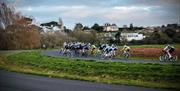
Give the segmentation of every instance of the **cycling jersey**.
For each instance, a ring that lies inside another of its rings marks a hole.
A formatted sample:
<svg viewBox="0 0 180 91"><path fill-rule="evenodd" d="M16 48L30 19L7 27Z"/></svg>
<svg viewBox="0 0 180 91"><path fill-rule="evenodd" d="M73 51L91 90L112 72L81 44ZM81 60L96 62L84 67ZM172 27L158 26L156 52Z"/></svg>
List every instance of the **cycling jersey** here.
<svg viewBox="0 0 180 91"><path fill-rule="evenodd" d="M168 45L162 50L165 51L165 54L166 52L170 59L172 57L172 53L176 50L175 49L173 46Z"/></svg>
<svg viewBox="0 0 180 91"><path fill-rule="evenodd" d="M91 46L93 50L94 49L97 47L94 45Z"/></svg>
<svg viewBox="0 0 180 91"><path fill-rule="evenodd" d="M126 52L129 52L130 51L130 47L125 45L122 50Z"/></svg>

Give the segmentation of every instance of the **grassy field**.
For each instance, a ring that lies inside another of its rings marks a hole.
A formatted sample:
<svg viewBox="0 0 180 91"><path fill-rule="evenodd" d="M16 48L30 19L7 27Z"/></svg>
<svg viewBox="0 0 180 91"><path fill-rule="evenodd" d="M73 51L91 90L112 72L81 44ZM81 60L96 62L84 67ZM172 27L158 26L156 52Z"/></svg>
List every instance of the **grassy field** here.
<svg viewBox="0 0 180 91"><path fill-rule="evenodd" d="M90 81L103 83L114 84L134 85L139 86L158 88L169 88L180 89L180 65L170 64L163 65L159 64L144 64L132 63L110 62L98 62L91 60L88 61L76 59L72 60L72 59L63 58L55 57L57 58L44 56L39 54L39 52L21 52L23 53L14 54L7 56L1 56L0 59L0 68L5 69L12 71L27 73L40 75L44 76L55 77L66 78L73 79Z"/></svg>

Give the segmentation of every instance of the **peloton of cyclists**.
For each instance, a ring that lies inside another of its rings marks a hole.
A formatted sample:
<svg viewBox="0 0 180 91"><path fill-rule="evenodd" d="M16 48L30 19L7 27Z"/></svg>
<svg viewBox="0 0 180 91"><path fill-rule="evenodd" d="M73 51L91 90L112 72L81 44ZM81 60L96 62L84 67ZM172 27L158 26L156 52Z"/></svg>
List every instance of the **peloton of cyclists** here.
<svg viewBox="0 0 180 91"><path fill-rule="evenodd" d="M64 42L63 45L62 55L65 54L70 54L71 56L75 55L79 54L77 55L81 54L81 56L85 56L83 55L87 56L89 52L91 54L89 55L97 56L97 54L98 52L101 56L101 58L105 58L112 59L114 57L115 57L117 49L118 49L114 44L108 45L110 44L101 44L98 48L94 45L89 43L73 42L68 42L70 43ZM123 47L124 53L129 51L130 48L127 46L125 46Z"/></svg>

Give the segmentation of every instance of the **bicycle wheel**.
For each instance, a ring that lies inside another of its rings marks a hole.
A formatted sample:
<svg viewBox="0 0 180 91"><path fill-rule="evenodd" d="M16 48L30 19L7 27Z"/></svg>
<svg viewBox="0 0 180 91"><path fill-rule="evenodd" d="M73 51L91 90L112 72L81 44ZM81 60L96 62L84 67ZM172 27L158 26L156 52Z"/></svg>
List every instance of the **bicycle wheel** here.
<svg viewBox="0 0 180 91"><path fill-rule="evenodd" d="M159 57L160 62L161 61L165 61L165 56L163 55Z"/></svg>
<svg viewBox="0 0 180 91"><path fill-rule="evenodd" d="M166 54L161 56L161 61L170 61L169 56Z"/></svg>
<svg viewBox="0 0 180 91"><path fill-rule="evenodd" d="M170 59L168 60L173 62L177 61L177 56L175 56Z"/></svg>
<svg viewBox="0 0 180 91"><path fill-rule="evenodd" d="M100 57L101 59L105 59L105 54L103 52Z"/></svg>
<svg viewBox="0 0 180 91"><path fill-rule="evenodd" d="M127 60L129 57L129 53L124 53L123 55L125 60Z"/></svg>

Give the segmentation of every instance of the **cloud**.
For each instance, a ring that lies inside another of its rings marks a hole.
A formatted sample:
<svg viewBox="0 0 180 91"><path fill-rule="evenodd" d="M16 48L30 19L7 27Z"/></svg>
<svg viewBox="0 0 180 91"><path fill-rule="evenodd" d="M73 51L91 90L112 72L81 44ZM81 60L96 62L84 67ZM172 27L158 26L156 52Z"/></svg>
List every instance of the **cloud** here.
<svg viewBox="0 0 180 91"><path fill-rule="evenodd" d="M75 6L38 6L32 7L30 6L26 7L18 8L19 11L31 13L41 13L46 14L47 12L48 16L50 13L51 15L56 14L63 16L61 17L71 18L75 18L79 19L87 17L97 17L97 19L100 18L104 18L111 21L119 19L123 19L136 18L138 19L142 17L143 16L147 16L148 12L151 12L152 9L159 8L158 6L127 6L123 6L105 7L93 7L82 5L78 5L80 6L73 5Z"/></svg>
<svg viewBox="0 0 180 91"><path fill-rule="evenodd" d="M139 10L137 11L141 10L145 11L149 11L153 8L158 8L158 6L115 6L113 9L124 11L135 11Z"/></svg>
<svg viewBox="0 0 180 91"><path fill-rule="evenodd" d="M110 22L117 23L117 25L130 23L133 22L137 24L148 25L170 23L175 23L180 21L179 12L180 14L180 4L178 0L125 0L127 1L121 0L88 0L90 1L84 0L78 0L80 1L74 0L59 0L45 1L43 0L40 4L38 0L23 0L24 2L23 6L18 6L17 10L22 12L22 13L27 15L31 15L39 19L36 20L43 21L49 21L54 19L58 19L58 17L61 17L64 21L68 21L69 24L73 25L74 23L81 22L90 25L89 23L97 22L103 22L101 23ZM28 2L32 3L30 4L26 3Z"/></svg>
<svg viewBox="0 0 180 91"><path fill-rule="evenodd" d="M64 16L68 17L73 16L77 18L78 16L79 18L83 17L90 16L88 15L92 12L89 11L89 7L82 5L80 6L37 6L33 7L31 6L18 8L17 10L20 11L24 12L39 13L48 13L57 14L57 13Z"/></svg>
<svg viewBox="0 0 180 91"><path fill-rule="evenodd" d="M29 6L27 7L28 6L23 7L19 7L18 10L23 11L29 11L29 7L34 11L31 12L50 12L61 11L70 10L79 9L83 9L87 7L82 5L83 6L58 6L60 5L56 6L49 6L43 5L41 6Z"/></svg>
<svg viewBox="0 0 180 91"><path fill-rule="evenodd" d="M48 6L53 5L57 6L56 5L74 6L72 5L89 5L94 7L99 6L105 7L120 6L142 6L140 5L145 6L171 6L178 5L180 4L180 0L20 0L19 6L25 6L29 5L34 6L46 5ZM17 1L15 0L6 0L9 1Z"/></svg>
<svg viewBox="0 0 180 91"><path fill-rule="evenodd" d="M106 9L108 11L105 11L99 15L102 15L100 16L107 20L112 21L117 21L115 22L122 21L129 21L131 20L132 22L136 20L142 20L148 18L146 19L150 18L150 15L152 18L151 13L152 9L159 8L156 6L151 7L141 6L129 6L131 7L127 6L114 6L114 7Z"/></svg>

